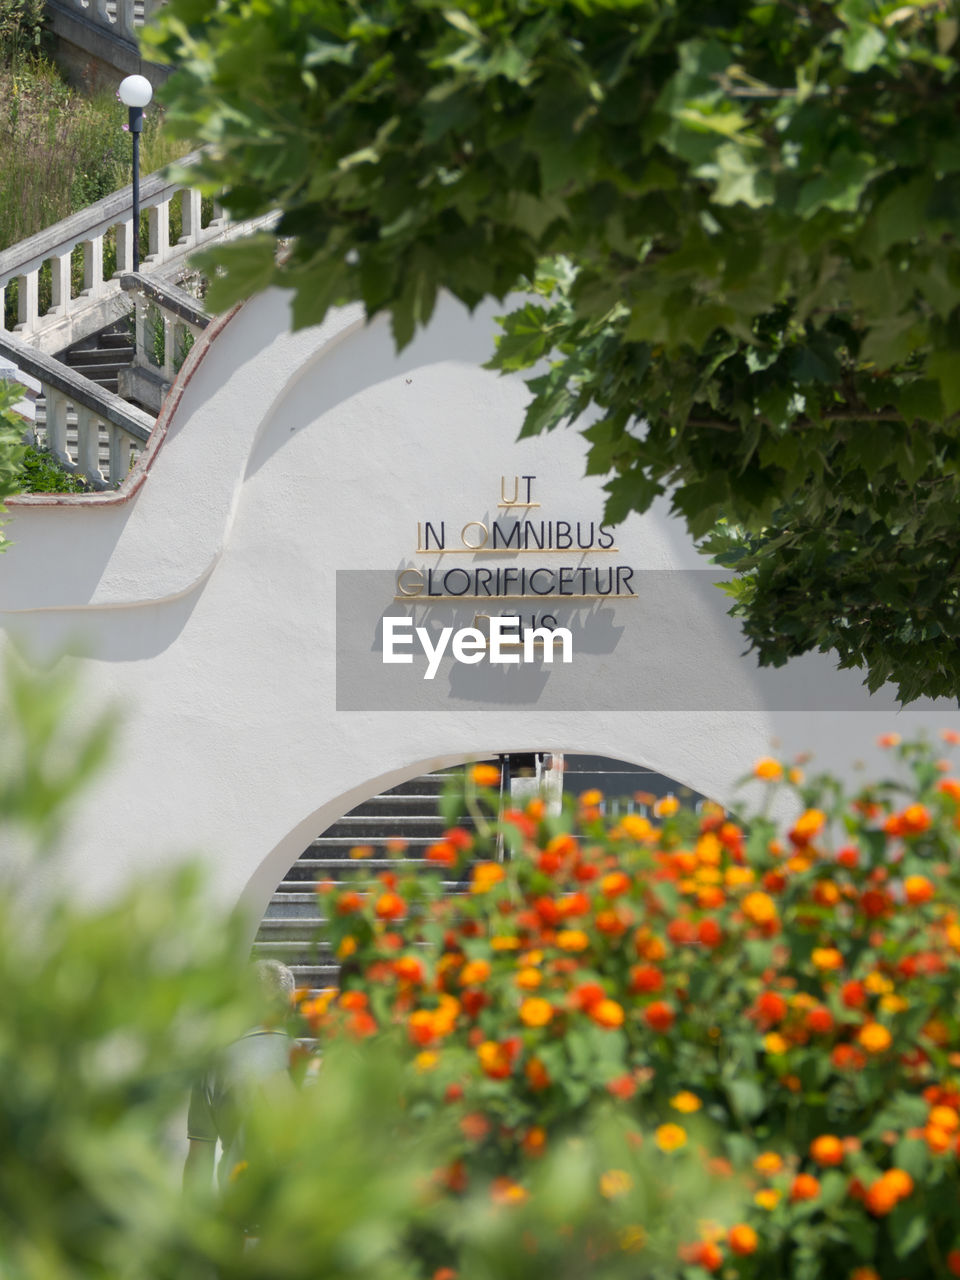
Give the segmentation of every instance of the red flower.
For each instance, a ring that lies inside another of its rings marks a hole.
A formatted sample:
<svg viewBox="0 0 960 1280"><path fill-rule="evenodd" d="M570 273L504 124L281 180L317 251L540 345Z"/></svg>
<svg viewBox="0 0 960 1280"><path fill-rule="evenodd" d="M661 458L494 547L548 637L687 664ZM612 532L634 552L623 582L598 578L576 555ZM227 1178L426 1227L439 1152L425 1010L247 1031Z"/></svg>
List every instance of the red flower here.
<svg viewBox="0 0 960 1280"><path fill-rule="evenodd" d="M375 912L378 918L385 920L395 920L403 918L406 913L406 903L404 899L394 892L388 891L379 896L375 905Z"/></svg>
<svg viewBox="0 0 960 1280"><path fill-rule="evenodd" d="M673 1010L665 1001L654 1001L644 1011L644 1019L652 1030L663 1033L669 1031L675 1020L675 1014Z"/></svg>
<svg viewBox="0 0 960 1280"><path fill-rule="evenodd" d="M606 992L600 984L595 982L589 982L578 985L570 994L570 1002L574 1008L587 1012L595 1005L606 998Z"/></svg>
<svg viewBox="0 0 960 1280"><path fill-rule="evenodd" d="M816 1034L829 1034L834 1028L835 1024L833 1016L829 1009L825 1006L818 1006L808 1012L805 1021L806 1028Z"/></svg>
<svg viewBox="0 0 960 1280"><path fill-rule="evenodd" d="M622 1100L628 1100L633 1097L637 1089L636 1079L628 1073L619 1076L607 1082L606 1089L613 1096Z"/></svg>
<svg viewBox="0 0 960 1280"><path fill-rule="evenodd" d="M631 968L629 974L629 989L634 993L654 993L659 991L663 988L664 980L662 972L653 965L638 965Z"/></svg>
<svg viewBox="0 0 960 1280"><path fill-rule="evenodd" d="M712 918L708 918L701 921L697 928L697 936L700 943L709 948L719 946L723 939L723 932L717 921Z"/></svg>
<svg viewBox="0 0 960 1280"><path fill-rule="evenodd" d="M757 1021L764 1025L776 1025L785 1018L788 1010L787 1002L779 993L771 991L765 991L758 997L754 1008Z"/></svg>
<svg viewBox="0 0 960 1280"><path fill-rule="evenodd" d="M861 1010L866 1007L867 1001L866 989L860 981L852 980L843 984L841 991L841 1000L845 1006L852 1009Z"/></svg>

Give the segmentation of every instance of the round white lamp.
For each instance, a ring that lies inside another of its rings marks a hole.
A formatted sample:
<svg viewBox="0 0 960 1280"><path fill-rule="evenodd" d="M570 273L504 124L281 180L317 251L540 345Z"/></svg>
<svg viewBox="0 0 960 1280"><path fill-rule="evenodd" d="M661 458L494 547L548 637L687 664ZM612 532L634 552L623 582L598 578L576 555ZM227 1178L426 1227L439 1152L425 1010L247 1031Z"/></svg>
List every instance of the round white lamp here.
<svg viewBox="0 0 960 1280"><path fill-rule="evenodd" d="M140 262L139 249L140 196L139 187L139 143L143 125L143 109L152 99L153 89L146 77L136 74L127 77L119 84L118 97L128 108L128 126L132 140L132 190L133 202L132 219L133 225L132 260L133 272L139 271Z"/></svg>

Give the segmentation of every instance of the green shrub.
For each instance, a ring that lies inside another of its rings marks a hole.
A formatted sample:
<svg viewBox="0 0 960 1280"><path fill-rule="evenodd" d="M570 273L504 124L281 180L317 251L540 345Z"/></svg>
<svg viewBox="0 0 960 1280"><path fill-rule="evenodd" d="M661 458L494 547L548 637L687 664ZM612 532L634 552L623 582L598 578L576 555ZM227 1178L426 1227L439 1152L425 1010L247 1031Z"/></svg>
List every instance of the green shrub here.
<svg viewBox="0 0 960 1280"><path fill-rule="evenodd" d="M46 449L27 445L21 464L22 470L22 493L82 493L91 491L88 482L81 476L64 470L50 452Z"/></svg>

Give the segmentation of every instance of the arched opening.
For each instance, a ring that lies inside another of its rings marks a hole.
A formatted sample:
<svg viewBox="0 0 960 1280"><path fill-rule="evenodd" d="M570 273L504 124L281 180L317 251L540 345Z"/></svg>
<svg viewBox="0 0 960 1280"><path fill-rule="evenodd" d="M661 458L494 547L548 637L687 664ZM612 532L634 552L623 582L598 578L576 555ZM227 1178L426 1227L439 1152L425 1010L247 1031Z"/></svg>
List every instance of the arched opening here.
<svg viewBox="0 0 960 1280"><path fill-rule="evenodd" d="M451 775L467 767L464 762L420 773L368 796L313 836L273 890L257 932L253 950L257 956L279 958L293 970L299 986L317 989L336 985L340 962L323 939L316 895L317 885L337 880L346 872L360 875L359 888L376 885L379 873L389 871L408 873L436 869L426 858L427 851L453 823L439 809L439 800ZM602 793L601 810L609 816L651 812L662 797L675 796L686 805L700 806L705 797L648 767L604 756L578 753L531 752L502 754L486 761L500 768L502 805L520 804L537 792L558 808L563 794L577 796L596 789ZM461 813L453 821L469 830L474 824L469 814ZM463 882L452 878L444 883L451 894L464 889Z"/></svg>

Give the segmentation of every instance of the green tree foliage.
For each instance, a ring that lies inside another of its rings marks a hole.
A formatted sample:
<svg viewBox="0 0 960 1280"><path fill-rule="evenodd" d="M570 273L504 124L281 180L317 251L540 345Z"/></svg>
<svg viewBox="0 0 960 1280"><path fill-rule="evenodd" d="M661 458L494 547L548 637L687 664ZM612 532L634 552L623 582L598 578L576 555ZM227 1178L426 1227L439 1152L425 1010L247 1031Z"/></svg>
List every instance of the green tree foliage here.
<svg viewBox="0 0 960 1280"><path fill-rule="evenodd" d="M736 572L733 605L762 664L779 664L808 649L837 650L842 665L865 667L870 687L895 679L902 698L960 694L960 578L955 532L960 505L960 247L960 153L955 116L959 7L956 1L836 0L715 5L696 0L392 0L349 3L330 0L171 0L152 39L153 54L182 68L166 94L181 129L215 144L205 174L237 218L282 209L277 236L296 238L280 266L270 235L215 251L226 273L212 292L217 306L273 282L293 289L295 324L317 323L332 304L361 297L371 315L387 310L401 346L429 319L441 286L471 306L535 282L535 295L505 318L494 366L507 371L539 365L525 433L584 418L588 473L609 476L607 519L620 520L666 493L696 539Z"/></svg>
<svg viewBox="0 0 960 1280"><path fill-rule="evenodd" d="M708 1205L728 1207L744 1199L742 1186L718 1188L691 1162L689 1175L667 1184L655 1152L629 1147L621 1123L606 1115L542 1160L526 1204L496 1204L488 1181L455 1201L443 1195L442 1174L461 1138L455 1115L418 1106L418 1076L389 1037L324 1046L321 1070L297 1087L268 1092L245 1117L245 1156L219 1192L195 1184L181 1192L187 1098L191 1085L230 1043L259 1021L255 994L247 990L249 922L213 904L196 866L177 863L111 891L78 885L79 869L62 862L70 806L108 755L115 717L108 711L93 718L78 708L75 683L63 662L38 673L9 660L0 687L0 1068L4 1077L0 1100L0 1274L7 1280L253 1280L435 1280L439 1260L452 1262L462 1280L577 1280L587 1272L601 1280L642 1280L673 1260L681 1230ZM611 1167L619 1169L616 1200L601 1194L600 1178ZM291 1051L294 1081L307 1070L303 1045ZM612 1246L609 1256L589 1267L599 1240ZM649 1248L637 1226L639 1213L651 1223Z"/></svg>
<svg viewBox="0 0 960 1280"><path fill-rule="evenodd" d="M16 384L0 379L0 517L5 513L4 499L21 491L23 462L27 452L23 439L26 423L13 407L23 398L23 390ZM0 551L7 550L7 545L0 531ZM5 522L0 518L0 526Z"/></svg>

